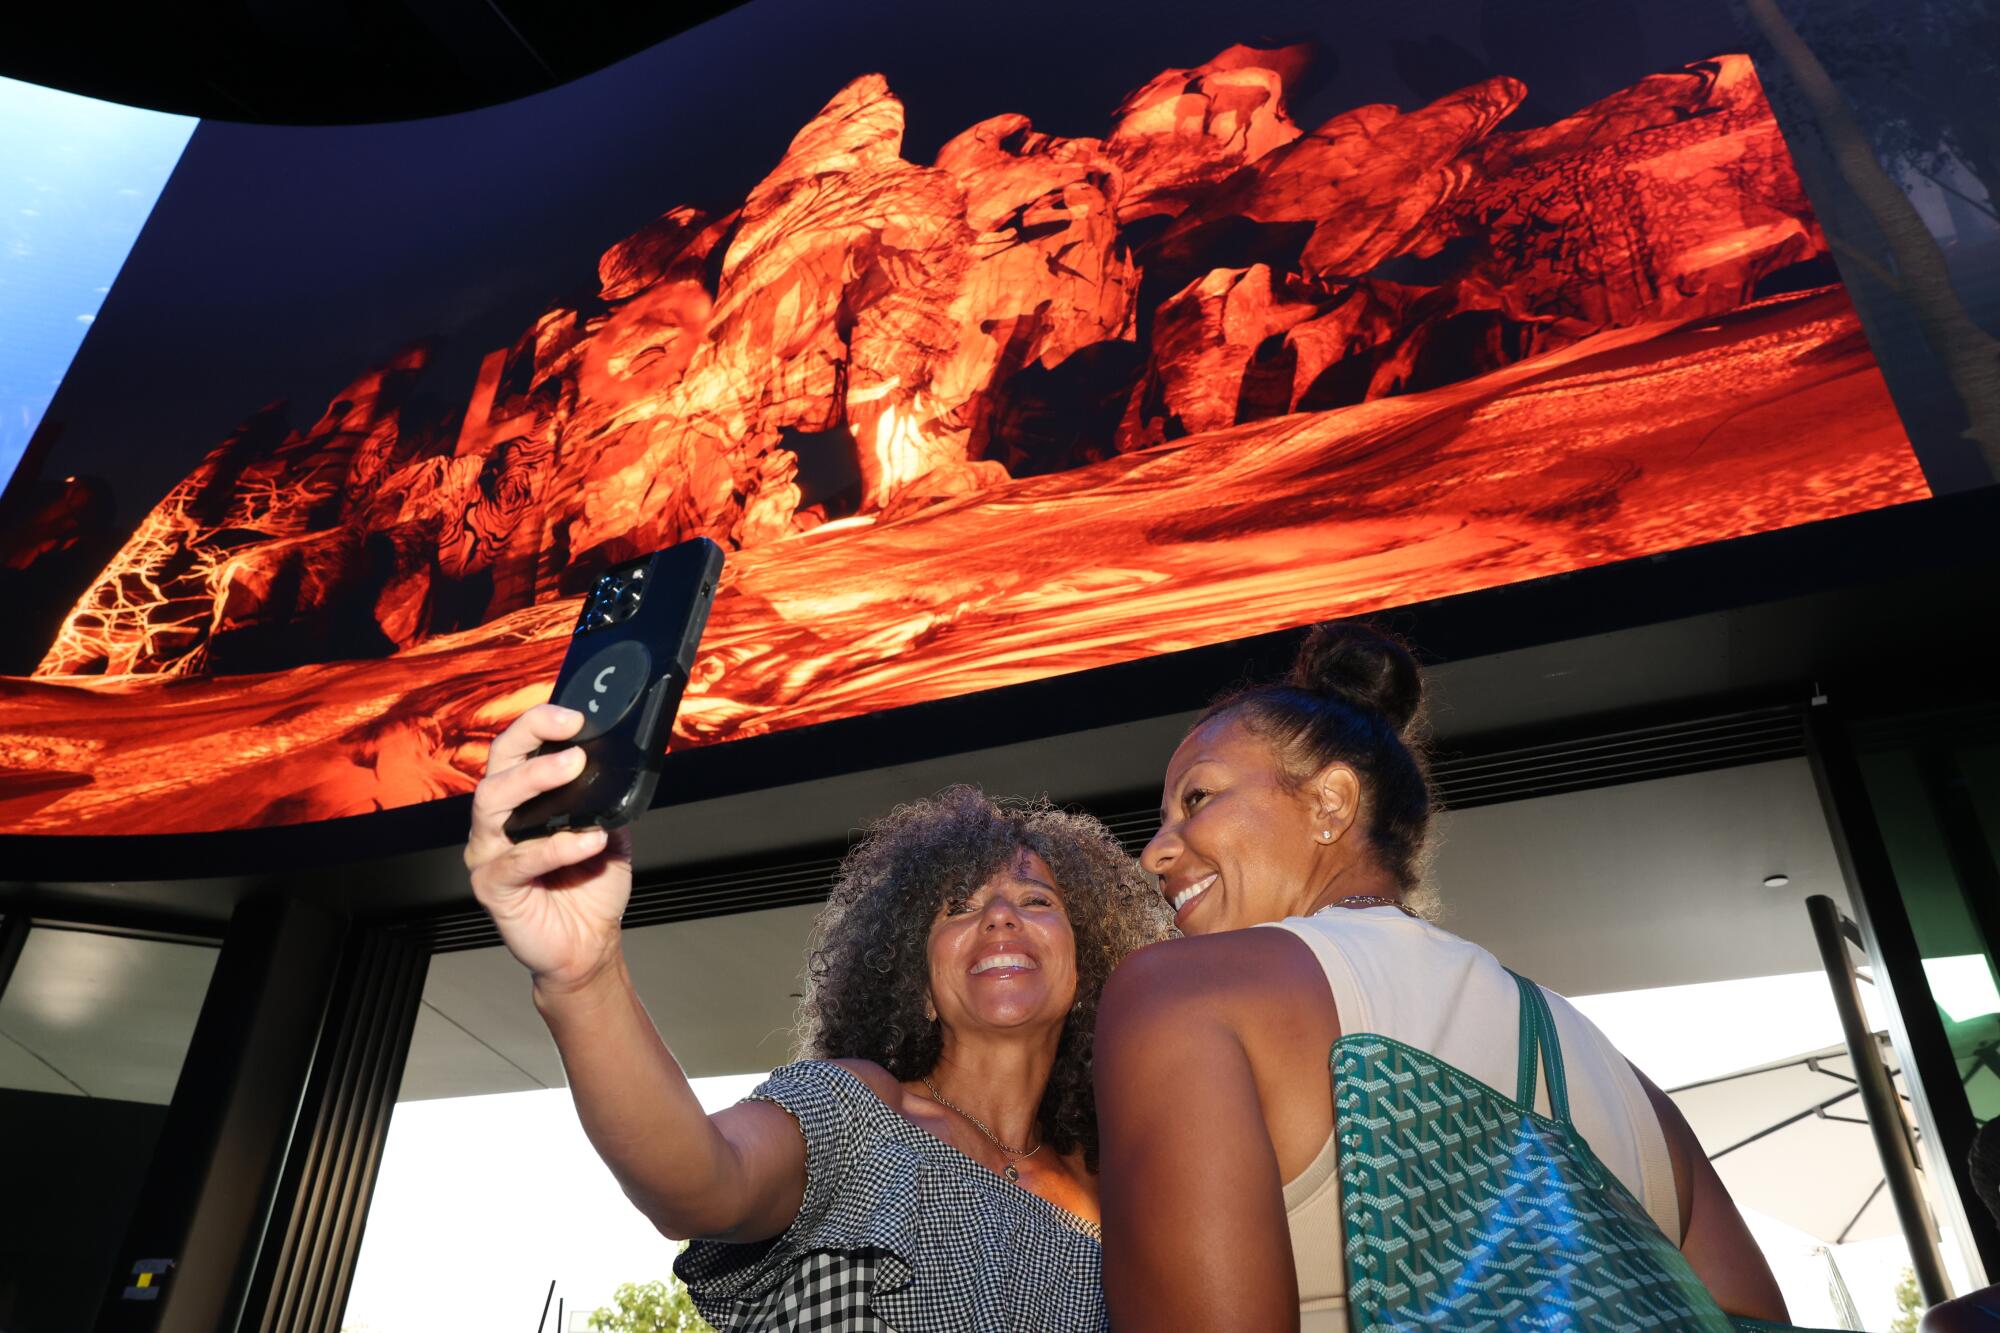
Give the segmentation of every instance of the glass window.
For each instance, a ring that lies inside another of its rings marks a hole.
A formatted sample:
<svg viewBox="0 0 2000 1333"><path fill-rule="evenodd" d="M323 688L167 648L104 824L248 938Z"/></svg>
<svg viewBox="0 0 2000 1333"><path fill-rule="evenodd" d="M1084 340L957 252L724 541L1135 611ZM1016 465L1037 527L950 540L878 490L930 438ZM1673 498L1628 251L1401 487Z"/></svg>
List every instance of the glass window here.
<svg viewBox="0 0 2000 1333"><path fill-rule="evenodd" d="M70 1333L93 1325L171 1099L215 963L215 947L34 926L0 998L0 1201L0 1327L11 1333Z"/></svg>
<svg viewBox="0 0 2000 1333"><path fill-rule="evenodd" d="M584 1328L593 1310L615 1304L620 1287L666 1281L676 1251L626 1199L582 1132L553 1043L532 1004L527 973L497 946L433 957L343 1319L348 1333L394 1333L441 1328L531 1327L546 1312L546 1329ZM626 954L644 1003L710 1111L732 1104L790 1055L795 998L814 907L783 909L627 930Z"/></svg>
<svg viewBox="0 0 2000 1333"><path fill-rule="evenodd" d="M1951 1051L1961 1090L1976 1123L2000 1118L2000 972L1995 965L1994 944L2000 905L2000 713L1990 707L1866 724L1856 729L1855 743L1869 799L1884 839L1939 1020ZM1928 1098L1958 1096L1957 1089L1926 1087ZM1951 1163L1932 1161L1929 1174L1945 1179ZM1977 1265L1968 1241L1964 1246L1968 1262ZM1967 1210L1979 1208L1976 1200L1965 1200ZM1924 1144L1934 1156L1937 1144Z"/></svg>
<svg viewBox="0 0 2000 1333"><path fill-rule="evenodd" d="M1995 833L2000 830L2000 746L1993 743L1952 744L1939 742L1863 754L1863 773L1892 861L1935 1004L1953 1052L1974 1118L1982 1123L2000 1116L2000 988L1986 920L1997 907L1987 894L1995 880Z"/></svg>

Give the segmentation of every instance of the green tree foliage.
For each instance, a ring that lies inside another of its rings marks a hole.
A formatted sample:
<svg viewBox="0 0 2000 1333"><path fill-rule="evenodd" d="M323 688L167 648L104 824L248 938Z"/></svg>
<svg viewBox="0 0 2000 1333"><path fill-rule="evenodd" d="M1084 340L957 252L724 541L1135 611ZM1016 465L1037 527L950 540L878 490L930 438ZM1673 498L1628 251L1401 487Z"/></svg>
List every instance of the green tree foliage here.
<svg viewBox="0 0 2000 1333"><path fill-rule="evenodd" d="M1925 1308L1917 1284L1913 1269L1906 1267L1901 1272L1895 1290L1897 1314L1889 1326L1889 1333L1916 1333L1919 1320Z"/></svg>
<svg viewBox="0 0 2000 1333"><path fill-rule="evenodd" d="M1880 233L1880 252L1862 236L1828 230L1828 241L1845 262L1860 267L1896 295L1920 328L1925 344L1959 397L1968 425L1961 438L1978 450L1989 473L2000 478L2000 341L1971 317L1956 291L1947 258L1894 171L1896 167L1920 169L1953 156L1976 175L1982 146L1980 120L1948 108L1930 107L1924 114L1951 112L1952 132L1941 139L1943 120L1913 120L1918 102L1901 90L1893 100L1896 111L1864 95L1860 113L1853 102L1873 86L1834 74L1849 64L1863 71L1877 71L1890 52L1878 43L1861 53L1842 48L1829 32L1817 36L1833 53L1832 64L1791 21L1780 0L1741 0L1743 9L1776 57L1776 68L1816 129L1840 182ZM1947 29L1954 40L1948 59L1965 64L1984 29L1962 22ZM1904 46L1943 39L1914 27L1893 37ZM1994 200L1985 186L1986 204L1956 190L1964 203L1993 217ZM1953 11L1982 7L1964 3L1892 8ZM1853 12L1874 17L1891 7L1856 5Z"/></svg>
<svg viewBox="0 0 2000 1333"><path fill-rule="evenodd" d="M601 1333L715 1333L710 1325L699 1316L686 1287L670 1275L666 1280L621 1284L613 1295L614 1305L596 1309L590 1316L588 1327Z"/></svg>
<svg viewBox="0 0 2000 1333"><path fill-rule="evenodd" d="M1973 210L2000 219L2000 100L1993 96L1995 81L2000 79L2000 12L1986 0L1926 0L1920 4L1885 6L1873 0L1788 0L1797 29L1855 105L1879 155L1893 170L1924 175ZM1984 198L1969 197L1952 186L1946 175L1953 160L1980 183Z"/></svg>

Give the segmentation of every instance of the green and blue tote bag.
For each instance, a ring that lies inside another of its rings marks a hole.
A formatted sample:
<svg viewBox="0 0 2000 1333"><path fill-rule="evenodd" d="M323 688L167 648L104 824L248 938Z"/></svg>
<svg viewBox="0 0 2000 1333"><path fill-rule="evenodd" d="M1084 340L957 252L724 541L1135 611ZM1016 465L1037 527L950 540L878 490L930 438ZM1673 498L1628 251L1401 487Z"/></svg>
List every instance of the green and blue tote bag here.
<svg viewBox="0 0 2000 1333"><path fill-rule="evenodd" d="M1726 1316L1642 1205L1598 1159L1571 1122L1556 1026L1540 987L1516 975L1521 997L1519 1082L1513 1098L1424 1052L1372 1033L1345 1034L1331 1051L1351 1329L1359 1333L1443 1328L1478 1333L1521 1330L1719 1333L1779 1327ZM1546 1072L1551 1115L1534 1112L1538 1067Z"/></svg>

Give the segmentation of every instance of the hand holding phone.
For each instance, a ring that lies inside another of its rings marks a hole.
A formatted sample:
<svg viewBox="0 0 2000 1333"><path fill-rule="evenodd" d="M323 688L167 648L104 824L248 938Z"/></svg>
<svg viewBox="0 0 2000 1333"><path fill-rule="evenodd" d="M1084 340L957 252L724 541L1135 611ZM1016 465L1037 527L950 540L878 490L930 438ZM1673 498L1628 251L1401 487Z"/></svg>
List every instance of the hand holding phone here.
<svg viewBox="0 0 2000 1333"><path fill-rule="evenodd" d="M508 950L533 973L539 990L577 992L608 973L619 958L620 923L632 889L629 830L592 827L514 843L502 826L519 804L569 783L584 763L583 750L570 744L542 754L543 746L570 740L583 724L584 716L547 703L529 709L494 739L484 775L475 792L465 859L475 897L490 913Z"/></svg>
<svg viewBox="0 0 2000 1333"><path fill-rule="evenodd" d="M722 568L723 552L714 542L699 537L600 575L586 598L550 700L583 716L582 726L566 740L547 740L536 753L546 755L573 748L582 753L581 767L567 784L525 798L505 820L505 835L516 842L565 830L621 827L650 805L668 740Z"/></svg>

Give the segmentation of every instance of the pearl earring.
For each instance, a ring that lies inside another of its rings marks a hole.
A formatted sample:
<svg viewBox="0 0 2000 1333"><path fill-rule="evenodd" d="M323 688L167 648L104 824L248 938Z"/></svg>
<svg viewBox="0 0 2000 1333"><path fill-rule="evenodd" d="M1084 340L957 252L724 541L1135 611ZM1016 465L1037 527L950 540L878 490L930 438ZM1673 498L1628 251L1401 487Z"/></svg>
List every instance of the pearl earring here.
<svg viewBox="0 0 2000 1333"><path fill-rule="evenodd" d="M1319 831L1318 835L1318 840L1323 843L1328 843L1332 841L1334 832L1330 829L1324 829Z"/></svg>

